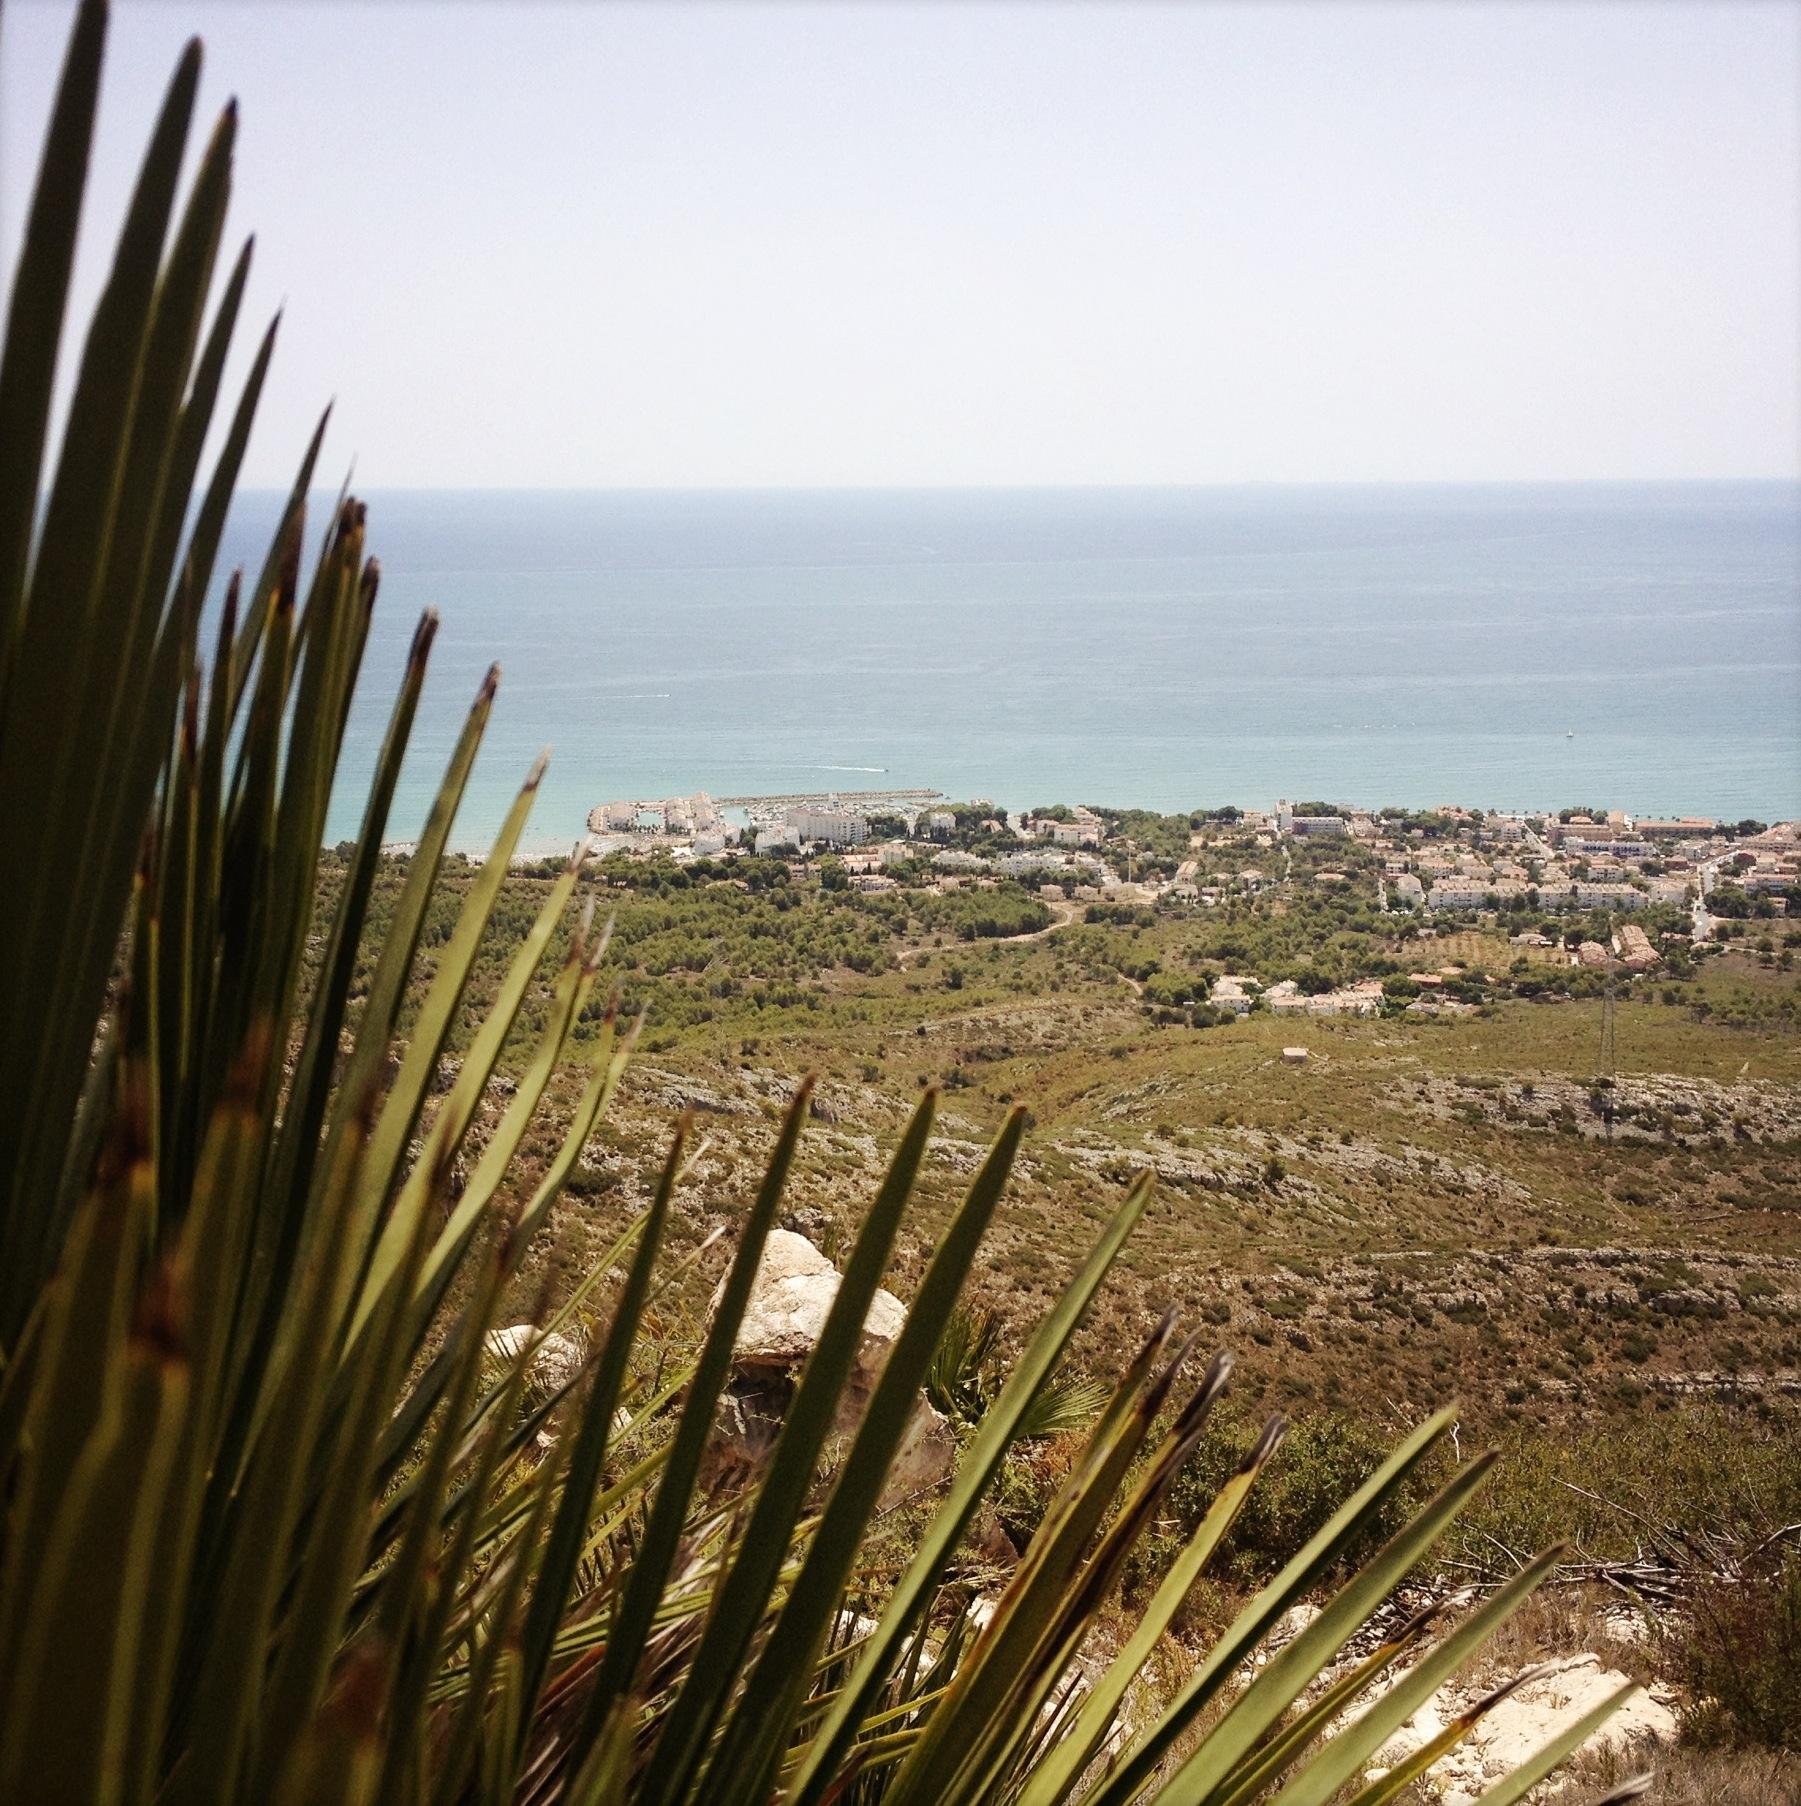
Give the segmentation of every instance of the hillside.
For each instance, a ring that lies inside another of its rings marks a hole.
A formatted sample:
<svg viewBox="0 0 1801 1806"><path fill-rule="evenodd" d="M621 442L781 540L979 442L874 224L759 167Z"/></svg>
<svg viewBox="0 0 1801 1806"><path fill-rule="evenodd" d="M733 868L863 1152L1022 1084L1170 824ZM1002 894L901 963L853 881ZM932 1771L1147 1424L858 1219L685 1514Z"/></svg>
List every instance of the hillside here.
<svg viewBox="0 0 1801 1806"><path fill-rule="evenodd" d="M1312 1399L1394 1422L1453 1392L1480 1423L1606 1418L1706 1397L1783 1414L1801 1407L1801 1048L1794 1034L1801 980L1766 954L1724 951L1679 983L1639 984L1614 1005L1612 1077L1599 1073L1605 999L1498 995L1460 1016L1282 1019L1262 1011L1202 1028L1146 1000L1135 971L1197 968L1222 928L1190 913L1141 912L1131 926L1087 924L1066 904L1044 930L1009 939L957 939L972 897L833 891L800 879L757 893L725 880L622 886L584 885L617 918L609 965L645 1032L610 1124L576 1177L561 1232L597 1236L646 1193L672 1112L688 1105L705 1114L711 1144L689 1183L690 1233L731 1222L757 1173L775 1108L800 1072L821 1074L817 1120L801 1152L807 1229L830 1244L857 1213L917 1087L934 1080L948 1090L928 1197L947 1199L1011 1099L1027 1101L1034 1119L1018 1181L990 1243L983 1285L997 1311L1024 1319L1052 1294L1107 1200L1142 1166L1159 1174L1157 1198L1084 1345L1103 1364L1171 1303L1206 1317L1239 1353L1238 1397L1284 1408ZM1513 949L1478 930L1453 943L1470 970L1505 970ZM1247 908L1229 932L1241 944L1284 922L1280 897ZM546 879L510 877L499 916L522 925ZM451 872L440 904L444 926L467 876ZM504 929L483 962L490 978L508 951ZM1416 962L1422 943L1385 947Z"/></svg>

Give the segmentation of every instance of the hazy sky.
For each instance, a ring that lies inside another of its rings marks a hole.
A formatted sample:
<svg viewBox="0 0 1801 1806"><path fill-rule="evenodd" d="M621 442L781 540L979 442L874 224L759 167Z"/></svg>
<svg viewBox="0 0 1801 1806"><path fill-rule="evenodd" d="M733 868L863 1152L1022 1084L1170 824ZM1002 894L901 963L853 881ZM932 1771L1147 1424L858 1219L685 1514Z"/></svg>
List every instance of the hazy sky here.
<svg viewBox="0 0 1801 1806"><path fill-rule="evenodd" d="M318 404L338 397L328 470L355 456L359 486L1110 483L1797 474L1801 401L1801 6L1785 0L1179 4L865 5L198 4L125 0L116 10L82 272L85 297L178 44L196 29L207 43L204 104L243 103L233 226L258 231L254 317L287 300L282 343L247 474L284 481ZM0 244L8 274L69 8L14 0L0 19Z"/></svg>

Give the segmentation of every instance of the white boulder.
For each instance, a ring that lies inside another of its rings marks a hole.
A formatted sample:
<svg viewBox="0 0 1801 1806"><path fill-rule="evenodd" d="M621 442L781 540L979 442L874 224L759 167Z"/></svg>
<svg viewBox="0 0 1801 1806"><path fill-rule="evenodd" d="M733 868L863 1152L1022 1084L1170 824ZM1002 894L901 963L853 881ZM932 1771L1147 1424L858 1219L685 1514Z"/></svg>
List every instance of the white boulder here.
<svg viewBox="0 0 1801 1806"><path fill-rule="evenodd" d="M768 1235L734 1346L734 1365L741 1373L796 1369L810 1353L822 1330L842 1279L836 1268L808 1239L794 1232L777 1228ZM905 1319L905 1308L891 1292L877 1290L865 1318L862 1340L848 1389L866 1397ZM724 1284L712 1301L717 1310Z"/></svg>
<svg viewBox="0 0 1801 1806"><path fill-rule="evenodd" d="M884 1510L931 1490L950 1476L956 1466L957 1446L950 1422L923 1395L916 1400L877 1507Z"/></svg>
<svg viewBox="0 0 1801 1806"><path fill-rule="evenodd" d="M774 1445L800 1371L819 1339L842 1279L836 1267L807 1238L791 1230L776 1229L766 1241L734 1343L732 1373L723 1394L701 1483L710 1491L740 1482L755 1472ZM922 1395L917 1399L879 1502L883 1510L930 1489L948 1476L955 1466L956 1444L950 1425ZM854 1433L907 1314L902 1302L887 1290L877 1290L866 1313L859 1346L840 1399L833 1432L842 1437ZM712 1300L712 1312L719 1311L724 1281Z"/></svg>
<svg viewBox="0 0 1801 1806"><path fill-rule="evenodd" d="M580 1373L584 1358L581 1348L569 1338L555 1332L544 1333L532 1324L519 1324L490 1331L485 1340L486 1351L497 1361L508 1365L529 1351L526 1370L526 1393L529 1401L540 1402L575 1379Z"/></svg>

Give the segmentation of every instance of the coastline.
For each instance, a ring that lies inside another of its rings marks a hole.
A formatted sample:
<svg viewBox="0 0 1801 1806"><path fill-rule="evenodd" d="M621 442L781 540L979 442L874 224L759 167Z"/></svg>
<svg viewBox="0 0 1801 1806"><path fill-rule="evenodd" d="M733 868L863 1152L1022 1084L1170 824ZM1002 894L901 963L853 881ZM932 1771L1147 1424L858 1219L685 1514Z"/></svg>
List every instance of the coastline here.
<svg viewBox="0 0 1801 1806"><path fill-rule="evenodd" d="M613 850L643 851L656 844L672 847L683 844L681 837L634 837L594 833L585 822L572 833L534 832L529 820L510 862L518 866L569 856L580 845L597 856ZM1003 816L1024 814L1031 807L1069 806L1100 809L1109 813L1135 812L1169 817L1200 816L1230 806L1247 815L1274 812L1274 801L1209 801L1186 810L1150 809L1131 803L1100 803L1077 797L1037 797L1029 804L1003 802L983 792L966 796L939 791L946 803L982 802ZM1332 798L1332 807L1348 816L1379 815L1382 809L1404 807L1422 812L1440 811L1516 820L1550 818L1574 805L1567 799L1547 807L1500 806L1468 800L1453 801L1442 797L1430 804L1366 804L1359 800ZM1750 816L1692 809L1622 810L1605 798L1588 798L1625 822L1698 816L1732 825L1751 820L1770 830L1801 830L1801 810ZM475 863L483 863L492 851L492 835L459 835L453 828L446 851ZM417 846L409 837L383 841L384 855L409 855ZM328 845L348 836L327 836Z"/></svg>

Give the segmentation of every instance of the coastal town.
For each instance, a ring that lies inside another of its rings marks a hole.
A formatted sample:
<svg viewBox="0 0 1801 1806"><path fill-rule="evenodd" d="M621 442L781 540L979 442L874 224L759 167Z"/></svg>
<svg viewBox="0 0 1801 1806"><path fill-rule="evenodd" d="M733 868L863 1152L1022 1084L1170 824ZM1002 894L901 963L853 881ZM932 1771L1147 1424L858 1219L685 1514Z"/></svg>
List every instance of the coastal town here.
<svg viewBox="0 0 1801 1806"><path fill-rule="evenodd" d="M1271 809L1227 807L1180 817L1062 805L1010 812L984 800L959 803L918 789L716 799L707 795L603 803L590 814L591 853L673 862L779 858L791 872L868 894L907 889L946 895L969 887L1021 886L1053 908L1053 926L1086 909L1099 920L1121 909L1212 911L1258 898L1277 907L1299 890L1361 896L1384 915L1411 919L1404 938L1422 943L1461 927L1506 927L1510 942L1527 958L1627 974L1652 971L1672 948L1729 938L1733 922L1781 918L1801 908L1801 823L1636 816L1621 810L1495 811L1450 805L1423 812L1280 801ZM1278 1013L1376 1014L1385 1000L1380 978L1309 995L1290 979L1264 987L1248 974L1220 973L1206 999L1217 1010L1241 1014L1257 1002ZM1427 970L1408 974L1426 1011L1448 974ZM1601 921L1592 936L1564 926Z"/></svg>

